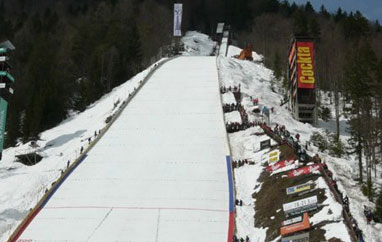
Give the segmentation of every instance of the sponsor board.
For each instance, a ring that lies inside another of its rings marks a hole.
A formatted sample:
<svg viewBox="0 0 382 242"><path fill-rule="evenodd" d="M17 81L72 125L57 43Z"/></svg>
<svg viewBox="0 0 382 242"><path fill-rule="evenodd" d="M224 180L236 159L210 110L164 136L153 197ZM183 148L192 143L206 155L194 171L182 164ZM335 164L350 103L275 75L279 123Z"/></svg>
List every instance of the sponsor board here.
<svg viewBox="0 0 382 242"><path fill-rule="evenodd" d="M316 209L317 207L317 196L312 196L307 198L298 200L293 202L283 204L283 210L288 216L300 214L307 211L311 211Z"/></svg>
<svg viewBox="0 0 382 242"><path fill-rule="evenodd" d="M268 140L262 141L260 143L260 150L262 150L270 147L271 146L271 142L269 138Z"/></svg>
<svg viewBox="0 0 382 242"><path fill-rule="evenodd" d="M273 163L278 162L279 158L279 156L273 156L275 157L271 157L268 159L269 163Z"/></svg>
<svg viewBox="0 0 382 242"><path fill-rule="evenodd" d="M289 165L274 171L270 174L271 176L277 174L289 171L297 168L299 166L296 164L291 164L293 165Z"/></svg>
<svg viewBox="0 0 382 242"><path fill-rule="evenodd" d="M279 161L279 159L280 151L278 150L274 150L276 151L271 151L269 154L268 162L270 163L274 163Z"/></svg>
<svg viewBox="0 0 382 242"><path fill-rule="evenodd" d="M283 160L271 165L267 166L266 170L269 172L272 172L281 168L294 164L295 160L294 159L290 159L288 160Z"/></svg>
<svg viewBox="0 0 382 242"><path fill-rule="evenodd" d="M298 193L305 191L311 190L312 188L312 184L310 183L306 183L304 184L303 184L291 187L286 188L286 191L287 195L290 195Z"/></svg>
<svg viewBox="0 0 382 242"><path fill-rule="evenodd" d="M6 56L0 56L0 62L4 62L8 60L9 58Z"/></svg>
<svg viewBox="0 0 382 242"><path fill-rule="evenodd" d="M281 223L282 226L285 226L300 222L304 221L303 220L303 216L300 216L296 217L286 220Z"/></svg>
<svg viewBox="0 0 382 242"><path fill-rule="evenodd" d="M286 226L280 228L280 234L284 236L284 235L288 235L293 233L305 230L310 228L309 217L308 218L308 213L304 213L302 222L296 223Z"/></svg>
<svg viewBox="0 0 382 242"><path fill-rule="evenodd" d="M298 41L297 44L297 58L298 80L298 88L304 88L311 89L315 88L315 84L314 61L314 57L313 42L302 42Z"/></svg>
<svg viewBox="0 0 382 242"><path fill-rule="evenodd" d="M286 237L282 238L281 242L309 242L309 233L307 232L305 233L304 233L296 235Z"/></svg>
<svg viewBox="0 0 382 242"><path fill-rule="evenodd" d="M320 164L312 164L314 165L307 166L288 172L288 177L293 178L291 177L296 177L302 175L309 174L316 171L320 170L321 166Z"/></svg>
<svg viewBox="0 0 382 242"><path fill-rule="evenodd" d="M280 152L278 151L280 150L275 150L277 151L273 151L269 153L269 157L276 156L278 156Z"/></svg>

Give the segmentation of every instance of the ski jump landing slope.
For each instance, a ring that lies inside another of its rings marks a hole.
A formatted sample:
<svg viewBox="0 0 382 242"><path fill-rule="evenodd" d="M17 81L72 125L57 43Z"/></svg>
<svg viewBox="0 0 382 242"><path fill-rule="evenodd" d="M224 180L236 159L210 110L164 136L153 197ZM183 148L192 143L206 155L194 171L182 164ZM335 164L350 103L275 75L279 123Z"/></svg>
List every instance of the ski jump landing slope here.
<svg viewBox="0 0 382 242"><path fill-rule="evenodd" d="M180 57L162 65L129 104L109 130L88 154L82 162L62 184L24 231L18 241L82 241L181 242L218 242L227 241L231 203L230 198L229 179L226 156L229 155L220 100L219 88L215 57Z"/></svg>

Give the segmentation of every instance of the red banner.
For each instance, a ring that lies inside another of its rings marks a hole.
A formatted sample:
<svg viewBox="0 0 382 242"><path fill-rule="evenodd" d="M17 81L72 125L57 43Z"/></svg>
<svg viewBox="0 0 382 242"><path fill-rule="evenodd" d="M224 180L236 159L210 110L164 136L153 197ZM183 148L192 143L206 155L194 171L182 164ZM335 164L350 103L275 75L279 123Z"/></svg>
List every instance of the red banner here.
<svg viewBox="0 0 382 242"><path fill-rule="evenodd" d="M272 172L281 168L291 165L295 162L295 159L289 159L287 160L283 160L271 165L267 166L266 170L271 173Z"/></svg>
<svg viewBox="0 0 382 242"><path fill-rule="evenodd" d="M314 165L307 166L288 172L288 177L293 178L291 177L296 177L298 176L312 173L312 172L320 170L321 166L320 164L312 164Z"/></svg>
<svg viewBox="0 0 382 242"><path fill-rule="evenodd" d="M310 228L309 217L308 218L308 213L304 213L303 217L303 221L299 223L297 223L290 225L282 227L281 226L280 233L282 236L287 235L296 232L308 229Z"/></svg>
<svg viewBox="0 0 382 242"><path fill-rule="evenodd" d="M297 42L297 58L298 80L298 88L304 88L311 89L315 88L315 84L314 63L314 55L313 42Z"/></svg>

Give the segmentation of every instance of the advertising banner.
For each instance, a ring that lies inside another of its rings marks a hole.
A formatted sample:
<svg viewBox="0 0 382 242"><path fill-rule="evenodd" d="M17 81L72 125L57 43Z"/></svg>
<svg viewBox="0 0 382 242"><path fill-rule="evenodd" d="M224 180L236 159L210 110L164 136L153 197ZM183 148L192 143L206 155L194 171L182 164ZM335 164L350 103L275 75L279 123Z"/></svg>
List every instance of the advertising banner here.
<svg viewBox="0 0 382 242"><path fill-rule="evenodd" d="M282 168L276 170L270 173L272 174L270 174L271 176L282 173L292 170L293 170L297 168L298 168L298 163L294 163L294 164L286 166Z"/></svg>
<svg viewBox="0 0 382 242"><path fill-rule="evenodd" d="M312 196L307 198L298 200L293 202L283 204L283 211L288 215L294 215L301 214L301 213L313 210L317 208L317 196Z"/></svg>
<svg viewBox="0 0 382 242"><path fill-rule="evenodd" d="M286 235L300 231L305 230L310 228L309 218L307 213L304 213L303 217L303 221L298 223L296 223L286 226L280 228L280 234L282 235Z"/></svg>
<svg viewBox="0 0 382 242"><path fill-rule="evenodd" d="M304 221L303 220L303 216L298 216L296 217L295 217L291 219L286 220L281 223L282 226L285 226L300 222Z"/></svg>
<svg viewBox="0 0 382 242"><path fill-rule="evenodd" d="M267 166L266 170L268 171L266 172L272 172L274 171L290 165L294 164L295 160L293 159L289 159L291 160L283 160L271 165Z"/></svg>
<svg viewBox="0 0 382 242"><path fill-rule="evenodd" d="M262 141L260 143L260 150L262 150L270 147L271 143L269 138L268 140Z"/></svg>
<svg viewBox="0 0 382 242"><path fill-rule="evenodd" d="M176 3L174 5L174 36L182 36L181 30L182 14L182 4Z"/></svg>
<svg viewBox="0 0 382 242"><path fill-rule="evenodd" d="M270 155L268 161L269 164L278 162L279 161L279 157L280 153L278 152L273 155Z"/></svg>
<svg viewBox="0 0 382 242"><path fill-rule="evenodd" d="M275 151L272 151L269 153L269 157L279 156L280 151L278 150L273 150Z"/></svg>
<svg viewBox="0 0 382 242"><path fill-rule="evenodd" d="M320 170L321 166L319 164L315 164L313 165L307 166L288 172L288 177L293 178L291 177L296 177L302 175L309 174L316 171Z"/></svg>
<svg viewBox="0 0 382 242"><path fill-rule="evenodd" d="M296 235L286 237L282 238L281 242L309 242L309 233L307 232L308 233L304 233Z"/></svg>
<svg viewBox="0 0 382 242"><path fill-rule="evenodd" d="M4 138L5 127L6 123L7 109L7 101L0 97L0 154L3 150Z"/></svg>
<svg viewBox="0 0 382 242"><path fill-rule="evenodd" d="M314 61L314 55L313 42L299 42L298 40L297 45L297 58L298 80L298 88L302 88L313 89L315 88L315 84Z"/></svg>
<svg viewBox="0 0 382 242"><path fill-rule="evenodd" d="M286 188L286 191L287 195L290 195L298 193L305 191L311 190L312 188L312 184L310 183L306 183L304 184L303 184L296 186Z"/></svg>

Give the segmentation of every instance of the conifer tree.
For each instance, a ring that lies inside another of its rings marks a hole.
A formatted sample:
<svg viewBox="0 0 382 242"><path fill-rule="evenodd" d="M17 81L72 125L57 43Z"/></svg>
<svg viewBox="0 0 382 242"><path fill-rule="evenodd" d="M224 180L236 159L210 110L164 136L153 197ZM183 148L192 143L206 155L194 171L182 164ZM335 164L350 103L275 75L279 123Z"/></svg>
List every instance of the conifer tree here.
<svg viewBox="0 0 382 242"><path fill-rule="evenodd" d="M307 3L305 5L305 11L307 14L311 14L315 13L315 11L311 3L309 2L311 1L307 1Z"/></svg>
<svg viewBox="0 0 382 242"><path fill-rule="evenodd" d="M382 220L382 188L380 188L380 189L377 201L376 202L376 209L375 214L374 214L377 219L378 217L378 219L381 224Z"/></svg>
<svg viewBox="0 0 382 242"><path fill-rule="evenodd" d="M304 12L300 9L299 9L294 12L293 16L294 22L293 20L294 26L294 34L297 36L307 36L308 34L308 23L307 18Z"/></svg>
<svg viewBox="0 0 382 242"><path fill-rule="evenodd" d="M373 75L377 62L375 54L368 43L366 43L360 47L356 46L352 52L348 56L346 65L344 86L347 93L350 97L352 101L352 106L350 110L350 117L349 121L351 138L349 142L353 149L353 153L357 153L359 164L359 176L360 182L363 182L363 162L362 162L364 143L365 145L366 128L363 124L363 120L369 113L371 106L371 99L370 101L371 92L370 85L373 79Z"/></svg>

